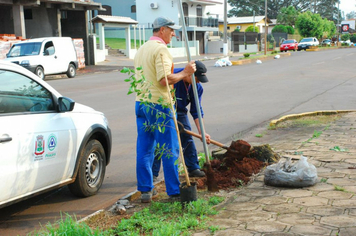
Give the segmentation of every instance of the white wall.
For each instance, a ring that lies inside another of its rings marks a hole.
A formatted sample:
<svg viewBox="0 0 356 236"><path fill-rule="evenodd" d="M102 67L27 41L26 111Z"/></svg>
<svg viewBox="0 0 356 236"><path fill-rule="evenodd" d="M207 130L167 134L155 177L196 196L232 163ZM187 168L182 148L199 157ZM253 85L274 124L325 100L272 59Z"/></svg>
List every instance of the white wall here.
<svg viewBox="0 0 356 236"><path fill-rule="evenodd" d="M258 49L257 44L253 44L255 45L247 45L247 49L245 49L245 45L239 45L239 53L245 53L254 52L258 52Z"/></svg>
<svg viewBox="0 0 356 236"><path fill-rule="evenodd" d="M136 0L136 9L137 21L138 21L140 25L144 25L147 27L151 27L155 18L162 16L168 17L171 19L177 24L179 23L179 14L178 16L179 9L177 3L179 2L175 0ZM154 3L154 2L158 4L158 8L156 9L152 9L149 4Z"/></svg>
<svg viewBox="0 0 356 236"><path fill-rule="evenodd" d="M180 9L178 5L178 0L136 0L136 11L137 19L138 23L147 27L151 27L153 22L157 17L164 16L169 18L173 20L177 24L179 24L180 16ZM206 18L209 16L205 14L208 13L207 6L202 3L197 3L186 0L183 0L182 3L187 1L188 7L188 17L196 17L196 5L202 5L202 17ZM153 10L150 6L151 3L158 3L158 8Z"/></svg>

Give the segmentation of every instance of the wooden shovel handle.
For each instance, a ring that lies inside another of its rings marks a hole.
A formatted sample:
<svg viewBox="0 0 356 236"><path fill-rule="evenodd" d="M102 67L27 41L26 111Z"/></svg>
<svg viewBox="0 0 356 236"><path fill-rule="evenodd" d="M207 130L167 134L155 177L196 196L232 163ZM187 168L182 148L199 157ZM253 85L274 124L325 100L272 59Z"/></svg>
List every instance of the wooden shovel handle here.
<svg viewBox="0 0 356 236"><path fill-rule="evenodd" d="M228 149L228 147L221 143L217 141L210 139L210 143L211 143L222 148L227 149ZM202 136L198 134L188 130L184 129L182 131L188 134L198 138L201 139L202 139Z"/></svg>

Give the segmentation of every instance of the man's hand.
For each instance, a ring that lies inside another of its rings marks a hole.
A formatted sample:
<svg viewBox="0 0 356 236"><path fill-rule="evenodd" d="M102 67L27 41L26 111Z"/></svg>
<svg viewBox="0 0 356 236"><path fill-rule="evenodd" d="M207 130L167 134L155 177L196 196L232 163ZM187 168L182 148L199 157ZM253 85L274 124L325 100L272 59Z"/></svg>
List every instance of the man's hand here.
<svg viewBox="0 0 356 236"><path fill-rule="evenodd" d="M196 70L196 66L195 61L191 60L193 61L191 61L186 65L184 70L187 74L192 75Z"/></svg>
<svg viewBox="0 0 356 236"><path fill-rule="evenodd" d="M206 142L208 144L212 143L211 142L211 138L209 134L205 134Z"/></svg>
<svg viewBox="0 0 356 236"><path fill-rule="evenodd" d="M192 61L190 62L186 65L184 69L181 73L184 73L185 75L186 76L182 79L186 82L190 84L192 83L192 75L196 70L196 66L195 61Z"/></svg>
<svg viewBox="0 0 356 236"><path fill-rule="evenodd" d="M195 61L190 61L186 66L183 71L180 72L175 74L171 74L167 76L168 83L170 84L174 84L182 80L187 81L185 82L191 83L191 78L192 74L196 71L196 66ZM164 77L158 82L163 86L166 86L166 83Z"/></svg>

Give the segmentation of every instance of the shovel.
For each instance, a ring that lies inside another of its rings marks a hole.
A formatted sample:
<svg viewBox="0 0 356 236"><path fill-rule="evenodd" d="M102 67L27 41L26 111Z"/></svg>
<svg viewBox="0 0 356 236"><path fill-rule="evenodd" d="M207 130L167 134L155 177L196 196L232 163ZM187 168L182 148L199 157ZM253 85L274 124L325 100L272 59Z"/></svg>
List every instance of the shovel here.
<svg viewBox="0 0 356 236"><path fill-rule="evenodd" d="M164 70L164 74L166 85L167 90L169 97L171 111L173 115L173 119L175 124L175 128L176 130L179 143L179 155L181 159L185 175L186 181L186 183L182 183L180 187L180 196L182 204L184 203L188 203L192 201L196 201L197 199L197 187L195 182L191 183L189 177L185 162L183 155L183 153L179 131L178 123L177 122L175 110L173 104L171 92L166 73ZM163 67L164 68L163 54L160 54Z"/></svg>
<svg viewBox="0 0 356 236"><path fill-rule="evenodd" d="M179 130L179 131L190 135L197 138L202 139L202 136L189 130L184 129L184 125L180 122L178 122ZM240 153L236 150L234 150L219 142L214 140L210 139L210 143L211 143L217 146L227 150L233 153Z"/></svg>

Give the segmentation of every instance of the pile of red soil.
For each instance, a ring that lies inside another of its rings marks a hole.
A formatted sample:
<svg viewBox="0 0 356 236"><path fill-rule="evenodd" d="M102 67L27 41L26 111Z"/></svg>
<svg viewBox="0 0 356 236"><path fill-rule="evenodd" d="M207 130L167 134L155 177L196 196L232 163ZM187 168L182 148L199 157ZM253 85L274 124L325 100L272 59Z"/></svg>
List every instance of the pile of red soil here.
<svg viewBox="0 0 356 236"><path fill-rule="evenodd" d="M270 162L274 161L272 157L275 155L269 147L263 146L263 148L253 148L251 151L251 145L245 141L242 140L232 141L231 145L225 154L211 161L211 168L213 171L213 177L216 182L218 189L227 189L240 186L248 183L253 175L259 173L261 169L267 165ZM206 178L198 180L198 188L205 188L207 182ZM209 178L212 178L212 175L210 173ZM207 169L204 170L207 172Z"/></svg>

